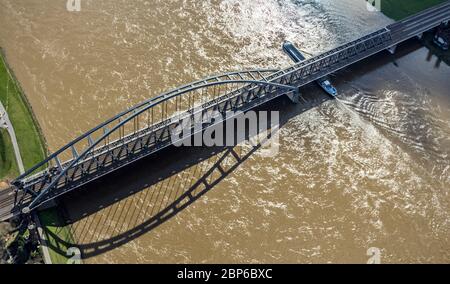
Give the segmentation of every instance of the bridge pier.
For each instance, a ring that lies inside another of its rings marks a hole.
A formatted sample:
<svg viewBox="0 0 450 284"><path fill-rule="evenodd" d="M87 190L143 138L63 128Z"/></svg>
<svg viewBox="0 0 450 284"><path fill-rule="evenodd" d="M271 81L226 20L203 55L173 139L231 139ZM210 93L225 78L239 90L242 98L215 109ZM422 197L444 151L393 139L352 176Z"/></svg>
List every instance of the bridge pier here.
<svg viewBox="0 0 450 284"><path fill-rule="evenodd" d="M395 54L397 46L398 45L393 45L395 46L392 46L387 49L391 54Z"/></svg>

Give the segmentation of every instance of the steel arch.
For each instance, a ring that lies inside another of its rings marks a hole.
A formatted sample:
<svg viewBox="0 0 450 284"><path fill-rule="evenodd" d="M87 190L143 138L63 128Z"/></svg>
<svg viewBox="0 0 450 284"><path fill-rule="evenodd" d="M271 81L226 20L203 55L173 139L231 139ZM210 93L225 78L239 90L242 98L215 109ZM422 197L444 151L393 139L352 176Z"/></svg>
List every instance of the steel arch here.
<svg viewBox="0 0 450 284"><path fill-rule="evenodd" d="M168 96L184 91L197 86L201 86L212 80L219 81L223 81L222 78L228 79L233 76L239 76L239 78L244 78L245 76L249 76L255 79L259 77L265 81L268 79L263 75L270 75L279 70L275 69L257 69L255 70L248 70L231 72L209 77L204 79L195 81L193 82L171 90L153 98L148 99L118 114L84 133L53 153L44 160L37 164L15 179L12 183L17 184L23 179L29 176L38 169L57 157L61 153L69 148L76 143L86 138L93 133L101 129L105 126L125 115L147 104L163 99Z"/></svg>
<svg viewBox="0 0 450 284"><path fill-rule="evenodd" d="M87 147L83 152L70 162L70 164L64 167L60 166L61 172L54 178L53 178L51 183L43 189L36 195L28 206L24 208L24 214L38 207L42 198L53 189L59 182L61 178L67 174L68 170L72 168L94 151L96 146L98 145L113 133L132 120L136 117L148 110L171 99L199 89L213 86L237 83L255 87L268 87L283 89L287 92L297 92L298 88L292 86L279 84L272 82L253 80L222 80L224 81L206 82L196 86L183 89L182 91L174 92L168 95L162 96L146 104L140 104L141 108L133 108L135 109L130 116L126 118L109 130L105 131L103 135ZM48 160L53 158L51 156ZM94 128L98 130L98 127Z"/></svg>

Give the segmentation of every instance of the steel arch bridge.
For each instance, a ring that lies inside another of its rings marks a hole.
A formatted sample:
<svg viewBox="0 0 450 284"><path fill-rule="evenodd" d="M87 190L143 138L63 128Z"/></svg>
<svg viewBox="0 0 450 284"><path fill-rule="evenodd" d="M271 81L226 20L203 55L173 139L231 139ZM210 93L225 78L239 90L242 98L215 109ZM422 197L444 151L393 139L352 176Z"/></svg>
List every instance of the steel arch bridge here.
<svg viewBox="0 0 450 284"><path fill-rule="evenodd" d="M14 201L9 200L5 193L0 193L0 220L5 220L17 215L30 212L53 199L133 162L158 151L172 144L170 133L187 119L193 125L195 115L208 118L213 113L220 113L221 119L202 122L202 129L210 127L224 119L226 113L230 111L247 111L282 95L288 95L291 100L298 102L301 98L299 91L300 87L362 60L384 50L394 52L396 45L409 39L418 36L427 31L450 19L450 0L441 4L355 40L282 70L255 70L235 72L207 78L178 88L143 102L117 115L92 129L69 143L17 178L13 182L15 193Z"/></svg>
<svg viewBox="0 0 450 284"><path fill-rule="evenodd" d="M266 76L273 74L277 70L253 70L229 73L212 77L186 85L143 102L119 114L90 130L69 143L17 178L13 183L22 193L17 201L22 213L27 213L47 202L80 186L173 144L172 132L188 120L192 124L187 127L193 130L200 116L203 130L221 122L217 117L211 120L211 115L219 113L224 121L228 112L246 111L264 102L268 98L284 94L293 96L298 93L299 88L268 81ZM43 167L48 167L43 171L37 171Z"/></svg>

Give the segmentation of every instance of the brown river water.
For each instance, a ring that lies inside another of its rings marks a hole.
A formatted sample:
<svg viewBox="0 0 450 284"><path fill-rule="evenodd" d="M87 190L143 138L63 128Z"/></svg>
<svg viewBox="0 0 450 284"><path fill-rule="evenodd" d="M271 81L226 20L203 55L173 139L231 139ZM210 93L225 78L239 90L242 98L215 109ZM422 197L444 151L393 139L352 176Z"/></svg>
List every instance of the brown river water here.
<svg viewBox="0 0 450 284"><path fill-rule="evenodd" d="M308 105L294 105L283 99L278 99L266 108L281 111L279 154L274 158L265 157L258 148L242 145L230 149L176 148L147 159L103 181L94 182L83 190L63 200L75 239L86 263L223 263L287 263L368 262L367 250L372 247L380 248L382 262L450 262L450 67L440 62L419 44L413 42L399 50L395 58L382 54L338 73L333 79L340 93L339 100L330 100L314 86L306 86L303 92L310 100ZM52 151L113 115L145 99L182 84L214 74L243 69L287 67L291 62L281 50L281 42L289 39L308 54L317 54L393 22L380 13L367 11L363 0L250 0L147 0L81 0L81 12L66 11L66 0L0 0L0 44L30 101ZM171 203L185 192L192 192L196 200L172 216Z"/></svg>

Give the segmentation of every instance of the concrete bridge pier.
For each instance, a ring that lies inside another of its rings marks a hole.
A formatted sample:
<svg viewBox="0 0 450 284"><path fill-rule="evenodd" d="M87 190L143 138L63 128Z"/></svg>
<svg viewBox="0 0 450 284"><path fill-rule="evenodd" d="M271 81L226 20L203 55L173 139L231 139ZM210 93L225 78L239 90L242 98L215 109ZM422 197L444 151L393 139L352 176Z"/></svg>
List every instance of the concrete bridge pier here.
<svg viewBox="0 0 450 284"><path fill-rule="evenodd" d="M392 46L387 49L391 54L395 54L397 46L398 45L393 45L395 46Z"/></svg>

